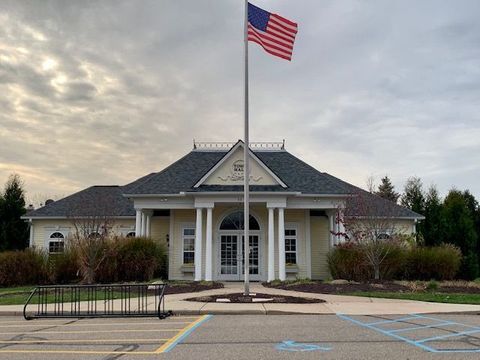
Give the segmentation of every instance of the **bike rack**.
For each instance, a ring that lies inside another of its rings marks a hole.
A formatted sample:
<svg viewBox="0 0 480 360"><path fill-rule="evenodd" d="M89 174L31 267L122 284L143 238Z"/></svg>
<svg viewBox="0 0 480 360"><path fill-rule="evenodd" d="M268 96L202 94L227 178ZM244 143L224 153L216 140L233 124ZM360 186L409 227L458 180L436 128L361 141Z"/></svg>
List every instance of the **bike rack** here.
<svg viewBox="0 0 480 360"><path fill-rule="evenodd" d="M100 284L98 285L58 285L38 286L30 294L23 308L23 315L26 320L41 318L78 318L93 317L97 318L128 317L157 317L162 320L173 313L165 310L164 296L166 284ZM28 306L36 306L36 311L27 312Z"/></svg>

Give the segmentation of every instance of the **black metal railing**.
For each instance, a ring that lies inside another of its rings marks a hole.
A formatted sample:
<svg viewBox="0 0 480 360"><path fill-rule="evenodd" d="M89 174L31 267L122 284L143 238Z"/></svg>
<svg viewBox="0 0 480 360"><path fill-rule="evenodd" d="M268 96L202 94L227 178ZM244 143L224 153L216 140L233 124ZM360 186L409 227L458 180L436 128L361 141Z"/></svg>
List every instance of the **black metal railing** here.
<svg viewBox="0 0 480 360"><path fill-rule="evenodd" d="M164 318L172 314L165 310L164 296L166 284L106 284L104 285L62 285L38 286L32 291L24 306L23 312L24 318L28 320L38 318L72 318L95 317L154 317Z"/></svg>

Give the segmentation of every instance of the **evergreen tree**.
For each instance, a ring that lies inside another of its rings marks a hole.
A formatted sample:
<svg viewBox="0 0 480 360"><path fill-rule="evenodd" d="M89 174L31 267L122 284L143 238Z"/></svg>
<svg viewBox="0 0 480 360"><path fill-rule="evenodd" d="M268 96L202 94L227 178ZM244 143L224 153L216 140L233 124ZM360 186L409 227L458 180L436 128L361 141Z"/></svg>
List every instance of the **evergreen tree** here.
<svg viewBox="0 0 480 360"><path fill-rule="evenodd" d="M401 205L419 214L424 215L425 209L425 198L422 181L419 177L410 177L407 181L404 188L404 192L401 198ZM424 241L424 222L419 222L416 227L417 233L417 242L421 242Z"/></svg>
<svg viewBox="0 0 480 360"><path fill-rule="evenodd" d="M444 222L442 210L442 203L435 185L431 185L426 194L425 199L425 209L423 215L425 216L425 220L423 222L423 233L425 245L429 246L433 246L441 244L444 240Z"/></svg>
<svg viewBox="0 0 480 360"><path fill-rule="evenodd" d="M5 190L3 196L3 201L1 201L0 220L0 250L23 249L28 245L28 224L20 218L26 213L25 204L24 190L22 182L18 175L11 175L5 186Z"/></svg>
<svg viewBox="0 0 480 360"><path fill-rule="evenodd" d="M469 202L462 192L454 189L450 191L444 201L443 211L445 219L445 242L451 243L456 245L461 249L463 257L460 277L467 279L475 279L478 275L479 271L478 256L477 252L478 248L478 239L474 222L474 215L469 207Z"/></svg>
<svg viewBox="0 0 480 360"><path fill-rule="evenodd" d="M383 198L394 202L397 203L399 197L399 193L395 192L394 186L393 185L387 175L381 179L381 183L378 187L376 194Z"/></svg>

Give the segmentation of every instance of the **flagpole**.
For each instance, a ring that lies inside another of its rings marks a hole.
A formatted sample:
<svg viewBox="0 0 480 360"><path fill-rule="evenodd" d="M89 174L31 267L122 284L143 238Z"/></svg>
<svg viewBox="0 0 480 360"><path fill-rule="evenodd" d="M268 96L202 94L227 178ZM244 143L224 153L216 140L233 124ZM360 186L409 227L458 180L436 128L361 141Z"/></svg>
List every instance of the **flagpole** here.
<svg viewBox="0 0 480 360"><path fill-rule="evenodd" d="M244 86L244 162L244 295L249 296L249 260L250 256L249 235L249 150L249 97L248 74L248 0L245 1L244 39L244 53L245 57L244 70L245 81Z"/></svg>

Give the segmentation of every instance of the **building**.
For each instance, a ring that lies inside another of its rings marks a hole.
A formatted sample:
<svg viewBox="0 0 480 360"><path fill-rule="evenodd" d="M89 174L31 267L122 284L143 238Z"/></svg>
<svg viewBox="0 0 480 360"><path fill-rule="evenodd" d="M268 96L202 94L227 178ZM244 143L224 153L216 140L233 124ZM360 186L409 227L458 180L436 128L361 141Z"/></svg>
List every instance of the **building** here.
<svg viewBox="0 0 480 360"><path fill-rule="evenodd" d="M72 217L107 216L112 219L111 231L128 236L148 236L168 243L169 253L169 279L181 279L233 281L242 279L243 233L243 141L234 144L220 143L195 143L192 151L160 172L152 173L124 186L93 186L31 212L24 217L31 222L30 245L54 252L62 251L65 240L72 231ZM362 191L386 209L407 234L415 233L415 223L423 217L407 209L359 189L335 177L317 170L286 151L283 143L252 143L250 148L251 168L250 179L251 189L250 244L251 248L250 263L251 281L270 281L275 279L298 278L324 279L328 277L327 254L330 248L342 239L334 234L343 232L341 222L336 221L338 210L345 209L349 198L356 191Z"/></svg>

